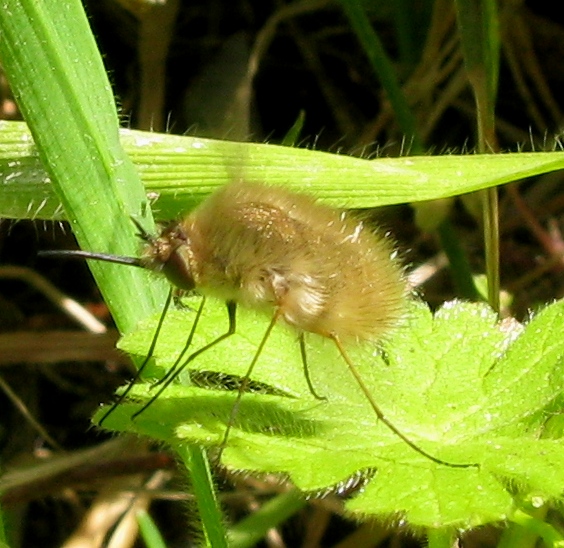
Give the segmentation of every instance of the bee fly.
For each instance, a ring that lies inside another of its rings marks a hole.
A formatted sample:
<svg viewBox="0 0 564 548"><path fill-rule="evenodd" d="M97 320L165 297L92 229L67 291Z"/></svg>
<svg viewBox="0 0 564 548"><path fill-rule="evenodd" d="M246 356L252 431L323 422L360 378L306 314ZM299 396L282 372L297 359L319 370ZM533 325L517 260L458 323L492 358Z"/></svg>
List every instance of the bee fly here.
<svg viewBox="0 0 564 548"><path fill-rule="evenodd" d="M323 205L306 195L262 184L237 181L223 186L183 219L166 227L158 236L150 235L135 221L145 245L140 259L85 252L50 252L54 255L65 254L144 267L164 274L173 285L183 290L195 290L204 297L199 308L185 348L170 371L159 381L160 387L155 395L132 419L149 406L187 365L199 355L236 332L236 306L263 311L270 315L270 321L240 386L220 448L220 453L225 446L244 392L256 363L276 323L281 319L297 331L307 382L313 395L320 400L307 373L304 333L313 333L332 340L378 419L413 450L438 464L460 468L477 465L448 463L428 453L413 442L387 419L346 352L345 345L380 340L401 320L407 299L407 290L402 268L394 257L389 241L346 213ZM226 301L229 325L226 332L184 359L203 308L206 295ZM127 394L129 387L117 403L104 415L101 424ZM163 315L149 353L153 351Z"/></svg>

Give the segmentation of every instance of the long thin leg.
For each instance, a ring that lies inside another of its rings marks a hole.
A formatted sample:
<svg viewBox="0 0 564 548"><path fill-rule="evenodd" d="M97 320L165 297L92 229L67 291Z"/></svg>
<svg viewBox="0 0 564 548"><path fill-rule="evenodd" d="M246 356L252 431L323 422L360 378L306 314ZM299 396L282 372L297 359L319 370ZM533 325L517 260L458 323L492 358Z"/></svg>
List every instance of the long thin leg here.
<svg viewBox="0 0 564 548"><path fill-rule="evenodd" d="M235 418L238 413L242 397L247 388L253 370L268 339L268 338L280 315L280 310L278 309L274 314L260 343L248 369L239 386L237 395L231 411L224 435L217 457L218 462L219 461L224 450L231 430L233 426Z"/></svg>
<svg viewBox="0 0 564 548"><path fill-rule="evenodd" d="M305 378L310 392L316 399L326 401L327 399L326 397L318 395L318 394L314 388L309 372L309 370L305 345L305 335L301 331L298 337L303 368Z"/></svg>
<svg viewBox="0 0 564 548"><path fill-rule="evenodd" d="M163 323L169 308L172 301L173 291L172 286L169 292L150 346L147 355L135 374L124 391L105 414L104 414L97 425L102 426L104 422L125 399L134 385L139 379L154 353L158 338L162 329Z"/></svg>
<svg viewBox="0 0 564 548"><path fill-rule="evenodd" d="M417 445L398 429L386 418L362 379L358 371L348 356L340 340L335 334L331 336L339 351L360 388L369 402L379 420L383 423L396 435L415 451L434 462L438 464L455 468L461 468L480 467L477 463L463 464L451 463L438 458L428 453Z"/></svg>
<svg viewBox="0 0 564 548"><path fill-rule="evenodd" d="M205 296L203 295L194 320L188 336L182 351L177 358L172 366L163 377L153 384L150 389L152 389L166 382L171 376L175 375L176 370L186 354L192 343L193 337L196 331L206 300Z"/></svg>
<svg viewBox="0 0 564 548"><path fill-rule="evenodd" d="M153 402L157 400L164 391L185 368L187 365L200 355L227 338L234 334L236 330L236 303L228 300L227 305L229 324L227 332L218 337L214 340L191 354L181 365L177 367L172 375L168 374L165 382L161 384L159 389L155 395L138 411L131 416L132 421L148 408Z"/></svg>

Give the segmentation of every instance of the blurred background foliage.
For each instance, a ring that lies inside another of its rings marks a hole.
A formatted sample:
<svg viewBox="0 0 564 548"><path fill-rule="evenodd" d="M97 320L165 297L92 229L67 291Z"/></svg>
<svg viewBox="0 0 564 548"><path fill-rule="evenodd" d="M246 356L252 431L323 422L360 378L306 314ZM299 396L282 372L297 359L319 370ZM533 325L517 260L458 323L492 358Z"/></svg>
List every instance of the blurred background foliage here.
<svg viewBox="0 0 564 548"><path fill-rule="evenodd" d="M117 98L125 127L234 140L283 143L290 133L300 146L367 157L408 155L412 152L438 154L473 152L476 147L476 110L463 61L454 2L450 0L396 0L392 1L266 0L88 0L85 5ZM184 508L170 500L187 497L169 477L174 464L166 453L126 439L113 441L89 429L89 418L101 401L106 401L127 371L125 358L113 352L114 332L102 339L67 342L72 352L46 347L38 331L70 328L72 321L56 313L24 271L1 268L0 327L4 331L0 361L4 392L9 385L53 439L49 447L61 446L68 452L56 467L32 470L3 500L13 508L13 527L22 546L70 546L78 540L97 546L103 541L92 538L88 520L94 518L92 501L117 504L116 489L139 490L148 471L165 470L156 485L166 485L153 505L154 514L170 546L190 544L194 531ZM557 2L502 0L498 1L501 53L495 124L498 144L502 151L560 149L564 86L564 18ZM539 304L562 297L564 187L560 171L512 185L500 192L501 274L507 313L521 320ZM468 203L433 203L424 215L405 204L376 213L380 224L391 230L409 267L428 270L421 293L434 305L459 295L446 271L433 219L449 217L473 272L484 272L481 222ZM2 264L41 270L58 288L80 300L103 322L111 321L84 264L41 262L36 259L37 248L70 247L74 244L68 230L59 223L10 222L0 224L0 259ZM418 541L402 531L401 523L356 525L339 515L338 499L330 497L304 509L267 537L264 546L377 546L419 546ZM23 417L8 395L0 396L0 445L4 461L40 458L47 438ZM383 49L382 63L389 63L406 103L409 133L382 86L386 76L376 72L363 46L360 28L351 15L355 9L365 14ZM239 477L223 491L224 502L234 519L250 513L270 494L283 489L277 481ZM0 119L21 119L0 67ZM464 546L497 546L497 531L485 529L466 536ZM97 534L110 539L116 523L116 517L98 526ZM118 546L135 545L135 526L131 526L130 539Z"/></svg>
<svg viewBox="0 0 564 548"><path fill-rule="evenodd" d="M85 4L123 111L133 127L226 138L281 141L302 110L305 114L303 138L318 148L367 155L378 152L393 155L410 151L375 73L338 1L306 0L295 2L210 1L202 2L144 2L104 0ZM473 149L475 114L462 59L454 4L450 0L397 2L360 2L385 49L416 122L416 131L427 150L440 151ZM502 53L497 121L498 136L502 150L548 146L559 129L562 109L557 100L564 82L559 70L564 48L558 16L549 12L551 4L504 1L499 6Z"/></svg>

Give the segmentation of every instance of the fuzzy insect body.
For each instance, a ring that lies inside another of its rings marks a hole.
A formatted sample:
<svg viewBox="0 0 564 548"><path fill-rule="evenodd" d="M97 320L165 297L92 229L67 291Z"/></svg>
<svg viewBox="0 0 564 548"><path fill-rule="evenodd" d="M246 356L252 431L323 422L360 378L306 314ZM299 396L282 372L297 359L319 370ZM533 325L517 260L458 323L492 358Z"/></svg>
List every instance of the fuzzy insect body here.
<svg viewBox="0 0 564 548"><path fill-rule="evenodd" d="M291 192L283 188L244 182L235 182L223 187L182 220L169 226L156 238L149 238L141 262L150 269L163 272L172 283L183 289L196 289L203 294L234 302L248 308L267 311L278 310L279 316L299 331L315 333L327 337L337 336L343 341L379 340L396 324L402 313L406 297L406 286L400 265L392 258L393 251L388 241L367 228L364 223L346 213L322 205L309 196Z"/></svg>

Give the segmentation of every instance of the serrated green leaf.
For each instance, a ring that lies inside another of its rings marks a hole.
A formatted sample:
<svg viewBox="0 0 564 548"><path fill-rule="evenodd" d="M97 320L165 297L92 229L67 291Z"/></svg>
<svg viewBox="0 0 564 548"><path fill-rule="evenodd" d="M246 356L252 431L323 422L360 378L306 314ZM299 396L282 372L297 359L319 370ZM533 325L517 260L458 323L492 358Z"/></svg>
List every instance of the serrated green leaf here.
<svg viewBox="0 0 564 548"><path fill-rule="evenodd" d="M434 456L451 463L477 463L479 467L453 468L436 463L416 452L377 419L331 341L313 336L308 337L308 359L314 386L328 401L319 401L309 394L294 333L281 325L275 329L257 365L252 379L273 388L273 393L245 393L221 462L232 469L284 474L301 490L312 493L327 491L360 471L366 474L366 486L346 503L347 510L359 516L400 516L413 526L436 527L454 526L464 528L511 518L522 497L532 493L544 499L559 497L564 488L564 456L561 439L541 439L541 425L547 411L560 411L555 405L564 387L564 342L558 335L564 321L564 302L558 302L546 308L523 329L519 324L501 323L485 304L449 302L433 316L425 304L413 301L408 317L382 345L382 350L370 345L350 349L350 355L388 419L417 445ZM131 430L173 443L194 442L210 446L221 444L236 394L231 391L193 387L185 374L181 382L167 388L157 401L132 422L129 417L156 392L145 383L132 390L135 401L120 406L104 425L119 430ZM243 377L268 323L261 315L240 310L237 333L191 363L189 368ZM187 336L194 311L175 312L167 322L155 354L157 366L169 367ZM224 305L210 300L197 331L194 349L212 340L228 327ZM155 322L122 340L122 348L141 355L150 344Z"/></svg>

